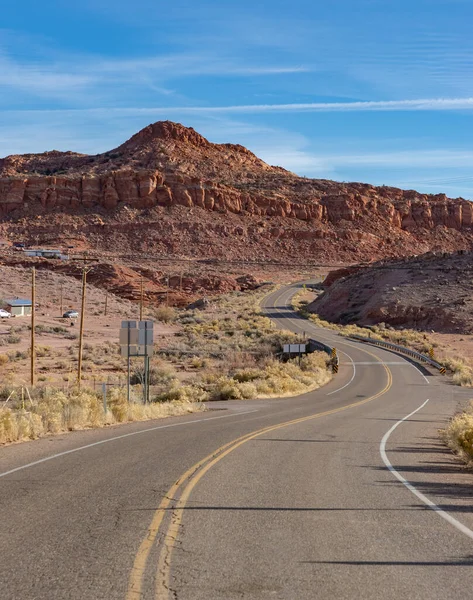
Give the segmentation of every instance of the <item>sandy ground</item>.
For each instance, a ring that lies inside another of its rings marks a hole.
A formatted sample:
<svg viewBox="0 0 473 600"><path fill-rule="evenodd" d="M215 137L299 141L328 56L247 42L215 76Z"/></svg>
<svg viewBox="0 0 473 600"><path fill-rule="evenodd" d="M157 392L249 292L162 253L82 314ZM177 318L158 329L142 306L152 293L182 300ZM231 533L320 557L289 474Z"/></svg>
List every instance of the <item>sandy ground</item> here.
<svg viewBox="0 0 473 600"><path fill-rule="evenodd" d="M36 288L37 308L36 315L37 373L39 382L65 385L76 376L79 327L79 319L62 319L61 314L61 286L63 299L63 311L70 309L80 310L81 296L81 285L79 281L53 273L41 271L36 273ZM86 316L84 334L84 375L86 384L98 383L111 377L115 380L124 379L127 361L118 354L119 331L122 319L139 319L139 306L110 294L107 300L107 315L105 315L105 293L101 290L88 285L87 289ZM11 359L4 364L0 361L0 378L4 384L29 384L30 360L26 355L30 346L30 335L31 317L13 317L0 320L0 356L7 353ZM0 271L0 298L31 298L31 275L23 269L1 266ZM155 321L155 341L164 345L174 335L176 328ZM56 333L51 328L61 328ZM148 312L145 306L145 319Z"/></svg>
<svg viewBox="0 0 473 600"><path fill-rule="evenodd" d="M430 338L440 345L448 347L451 354L455 356L456 355L468 361L473 365L473 335L447 334L436 333L434 334L430 334Z"/></svg>

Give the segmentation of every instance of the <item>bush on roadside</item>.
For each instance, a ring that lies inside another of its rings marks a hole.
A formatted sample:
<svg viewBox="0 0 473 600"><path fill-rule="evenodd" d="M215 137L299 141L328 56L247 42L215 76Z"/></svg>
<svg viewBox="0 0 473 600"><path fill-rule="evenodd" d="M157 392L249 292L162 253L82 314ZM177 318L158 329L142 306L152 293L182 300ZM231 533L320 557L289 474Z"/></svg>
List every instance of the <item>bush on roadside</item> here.
<svg viewBox="0 0 473 600"><path fill-rule="evenodd" d="M0 444L25 439L33 439L44 435L63 431L97 427L102 427L109 424L143 420L183 414L204 409L197 401L192 401L190 394L179 401L160 404L153 403L145 405L134 401L127 403L126 388L112 388L107 394L107 414L104 413L102 396L90 390L76 390L62 391L50 388L39 388L31 393L31 398L20 403L17 399L13 405L0 408Z"/></svg>
<svg viewBox="0 0 473 600"><path fill-rule="evenodd" d="M470 400L466 409L461 413L453 417L446 428L442 433L447 445L462 458L466 463L473 463L473 400Z"/></svg>

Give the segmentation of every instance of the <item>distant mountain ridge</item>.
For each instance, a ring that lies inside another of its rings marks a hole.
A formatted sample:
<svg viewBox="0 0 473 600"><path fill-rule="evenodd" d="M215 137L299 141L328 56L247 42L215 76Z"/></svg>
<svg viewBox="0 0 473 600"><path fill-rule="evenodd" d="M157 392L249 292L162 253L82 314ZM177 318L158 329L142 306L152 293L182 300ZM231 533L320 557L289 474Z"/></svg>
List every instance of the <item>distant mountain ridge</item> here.
<svg viewBox="0 0 473 600"><path fill-rule="evenodd" d="M305 258L347 262L413 254L435 250L451 251L473 247L473 203L463 199L451 199L442 194L430 195L388 187L377 187L360 183L345 183L300 177L280 167L270 166L241 145L211 143L192 128L168 121L151 124L111 151L92 156L71 152L52 151L41 154L12 155L0 160L0 228L6 231L22 227L25 233L40 241L56 230L62 240L80 232L99 249L103 246L102 229L107 230L107 242L116 235L118 247L127 252L132 246L130 237L137 228L150 232L144 248L192 256L247 257L263 256L269 258L301 261Z"/></svg>

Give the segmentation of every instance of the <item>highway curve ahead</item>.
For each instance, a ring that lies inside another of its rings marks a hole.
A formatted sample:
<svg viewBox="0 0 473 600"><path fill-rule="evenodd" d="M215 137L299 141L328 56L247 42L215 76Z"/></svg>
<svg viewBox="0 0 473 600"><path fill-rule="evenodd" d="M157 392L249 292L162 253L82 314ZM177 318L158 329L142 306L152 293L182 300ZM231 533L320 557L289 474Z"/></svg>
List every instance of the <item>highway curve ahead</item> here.
<svg viewBox="0 0 473 600"><path fill-rule="evenodd" d="M266 300L266 311L280 326L299 332L304 331L339 348L341 371L327 387L296 398L219 403L206 413L103 430L86 431L2 448L0 452L0 596L1 600L152 599L204 600L219 599L440 599L473 598L473 478L439 442L438 430L465 396L461 390L389 352L348 341L299 318L286 306L295 287L277 291Z"/></svg>

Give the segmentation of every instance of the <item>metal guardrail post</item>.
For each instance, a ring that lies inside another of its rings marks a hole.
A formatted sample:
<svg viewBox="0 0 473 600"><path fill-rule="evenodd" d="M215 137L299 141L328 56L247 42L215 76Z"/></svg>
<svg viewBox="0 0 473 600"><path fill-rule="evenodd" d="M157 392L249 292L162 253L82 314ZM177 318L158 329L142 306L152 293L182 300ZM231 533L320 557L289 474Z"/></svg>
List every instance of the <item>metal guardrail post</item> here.
<svg viewBox="0 0 473 600"><path fill-rule="evenodd" d="M353 340L362 342L392 350L405 354L421 362L427 363L437 369L442 374L446 374L446 368L429 356L424 355L414 350L382 340L378 340L357 335L349 335L348 338Z"/></svg>

